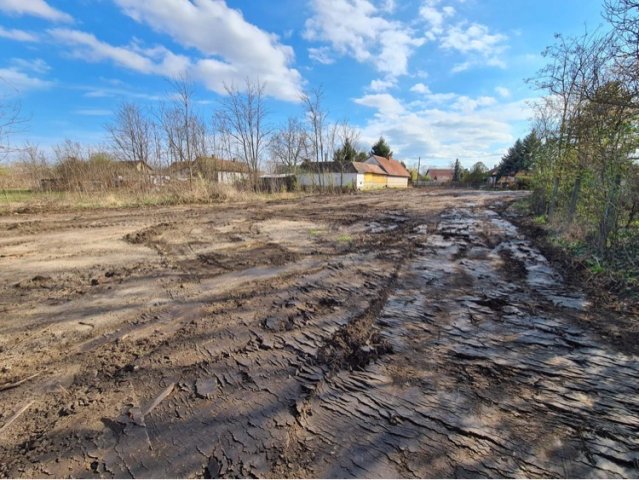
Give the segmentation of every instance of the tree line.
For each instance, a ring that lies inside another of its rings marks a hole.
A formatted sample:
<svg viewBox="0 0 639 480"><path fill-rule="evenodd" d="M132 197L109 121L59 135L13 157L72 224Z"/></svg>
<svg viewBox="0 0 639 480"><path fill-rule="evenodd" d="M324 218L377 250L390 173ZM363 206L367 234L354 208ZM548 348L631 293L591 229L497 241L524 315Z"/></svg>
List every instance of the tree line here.
<svg viewBox="0 0 639 480"><path fill-rule="evenodd" d="M105 125L106 144L98 147L83 147L77 142L68 139L53 148L53 165L38 146L27 144L18 150L23 165L30 167L34 177L52 175L64 179L65 187L72 188L74 184L89 176L105 178L104 174L111 161L142 162L153 167L165 168L171 165L179 165L187 171L191 180L199 174L199 160L208 157L239 161L246 166L252 184L256 187L259 173L268 163L271 169L281 173L296 173L304 162L321 162L332 161L343 167L351 161L364 161L370 154L359 147L359 131L346 121L331 121L324 103L323 88L310 89L301 96L300 116L288 118L280 127L273 127L265 99L263 82L247 79L242 86L225 86L225 92L206 118L196 96L195 85L185 76L171 81L171 90L166 100L150 108L134 102L123 102L117 108L111 121ZM8 152L8 137L18 120L18 112L13 105L0 110L0 144ZM389 157L392 153L384 138L380 139L369 152Z"/></svg>
<svg viewBox="0 0 639 480"><path fill-rule="evenodd" d="M530 171L533 192L532 207L535 214L575 237L602 259L624 252L628 261L638 267L639 239L639 166L637 162L639 147L639 2L632 0L604 0L605 27L572 38L557 34L554 42L542 53L548 62L531 81L542 93L543 97L535 106L534 130L523 140L518 140L503 158L498 170L500 175L511 175L519 171Z"/></svg>

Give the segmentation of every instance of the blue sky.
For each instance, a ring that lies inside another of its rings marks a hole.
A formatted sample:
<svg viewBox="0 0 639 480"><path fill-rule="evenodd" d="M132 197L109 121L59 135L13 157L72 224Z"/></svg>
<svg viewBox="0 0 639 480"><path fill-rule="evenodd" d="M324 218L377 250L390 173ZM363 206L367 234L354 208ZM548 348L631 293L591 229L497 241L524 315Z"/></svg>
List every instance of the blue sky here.
<svg viewBox="0 0 639 480"><path fill-rule="evenodd" d="M271 124L276 127L289 116L301 116L300 92L322 85L325 93L324 104L333 121L347 120L361 131L360 144L365 149L382 134L398 158L415 165L420 156L422 166L447 166L458 157L467 167L479 160L492 167L515 139L527 133L531 112L528 104L539 94L524 82L544 64L540 52L553 41L553 33L576 34L602 24L600 0L258 0L0 0L0 96L20 101L29 121L14 143L28 139L46 150L67 138L88 145L107 144L104 128L121 101L134 101L151 108L170 96L170 78L185 73L196 82L200 113L209 119L226 84L240 84L246 78L258 78L266 84Z"/></svg>

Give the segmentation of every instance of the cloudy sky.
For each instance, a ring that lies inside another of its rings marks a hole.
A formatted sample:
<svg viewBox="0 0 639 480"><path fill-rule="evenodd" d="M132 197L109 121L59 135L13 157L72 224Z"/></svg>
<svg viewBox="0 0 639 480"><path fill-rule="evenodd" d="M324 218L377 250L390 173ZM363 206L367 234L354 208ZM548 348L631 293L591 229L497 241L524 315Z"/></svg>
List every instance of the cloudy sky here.
<svg viewBox="0 0 639 480"><path fill-rule="evenodd" d="M170 78L187 73L198 85L197 95L202 115L209 118L226 84L240 83L247 77L261 79L266 85L273 126L301 113L300 94L306 89L322 86L325 92L325 106L333 120L346 120L360 129L362 147L367 147L382 134L387 139L398 158L415 165L419 156L423 166L446 166L457 157L467 166L479 160L491 167L498 162L505 149L529 128L529 101L539 94L524 82L544 64L540 52L553 41L553 33L574 34L601 24L600 0L131 0L0 0L0 96L18 99L29 120L22 137L47 149L66 138L94 145L105 141L103 128L121 101L134 101L150 107L170 95Z"/></svg>

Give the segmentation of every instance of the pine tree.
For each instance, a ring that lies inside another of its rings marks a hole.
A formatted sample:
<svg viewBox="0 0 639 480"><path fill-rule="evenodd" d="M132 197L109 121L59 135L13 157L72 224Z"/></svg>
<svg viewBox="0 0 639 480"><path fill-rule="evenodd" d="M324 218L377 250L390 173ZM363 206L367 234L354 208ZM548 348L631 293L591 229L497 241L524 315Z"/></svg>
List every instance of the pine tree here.
<svg viewBox="0 0 639 480"><path fill-rule="evenodd" d="M392 152L389 146L386 142L383 137L379 137L381 138L374 144L370 153L373 155L381 156L382 157L389 158L392 156Z"/></svg>
<svg viewBox="0 0 639 480"><path fill-rule="evenodd" d="M535 162L536 157L539 153L542 146L541 140L537 136L537 135L534 129L530 134L525 137L522 143L523 151L523 161L519 166L519 170L531 170Z"/></svg>
<svg viewBox="0 0 639 480"><path fill-rule="evenodd" d="M345 139L343 146L336 150L334 154L333 160L337 163L343 166L344 165L351 162L356 161L359 155L356 148L354 147L349 139Z"/></svg>
<svg viewBox="0 0 639 480"><path fill-rule="evenodd" d="M460 182L462 178L462 173L463 173L461 164L459 160L460 159L456 159L453 169L453 176L452 181L455 182Z"/></svg>

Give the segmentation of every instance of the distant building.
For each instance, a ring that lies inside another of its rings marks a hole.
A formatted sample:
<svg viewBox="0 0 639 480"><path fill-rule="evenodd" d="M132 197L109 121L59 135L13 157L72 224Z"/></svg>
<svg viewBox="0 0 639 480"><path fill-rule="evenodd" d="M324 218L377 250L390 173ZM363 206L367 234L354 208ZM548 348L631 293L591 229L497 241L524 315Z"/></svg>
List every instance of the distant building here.
<svg viewBox="0 0 639 480"><path fill-rule="evenodd" d="M226 184L233 184L248 180L250 171L247 165L242 162L225 160L214 157L202 157L192 161L182 161L174 162L168 167L169 174L179 180L186 181L195 178L203 178L215 182Z"/></svg>
<svg viewBox="0 0 639 480"><path fill-rule="evenodd" d="M407 169L398 161L392 158L387 158L375 155L371 155L365 162L366 164L379 166L386 174L386 187L391 188L407 188L410 175Z"/></svg>
<svg viewBox="0 0 639 480"><path fill-rule="evenodd" d="M430 179L431 182L440 184L452 182L454 175L454 169L428 169L426 174Z"/></svg>
<svg viewBox="0 0 639 480"><path fill-rule="evenodd" d="M358 190L366 190L382 188L405 188L408 184L409 173L398 161L383 159L385 163L373 158L369 158L366 162L350 162L342 164L335 162L305 162L301 167L301 172L297 176L299 186L310 186L324 188L346 187ZM382 162L386 165L386 169L382 166Z"/></svg>
<svg viewBox="0 0 639 480"><path fill-rule="evenodd" d="M154 170L149 164L142 160L135 160L131 161L119 161L115 164L117 169L121 171L124 170L133 170L140 173L150 173Z"/></svg>
<svg viewBox="0 0 639 480"><path fill-rule="evenodd" d="M303 187L313 187L326 188L347 187L361 190L363 187L363 175L360 175L352 162L341 164L337 162L315 162L305 161L300 168L300 172L297 176L298 184Z"/></svg>

